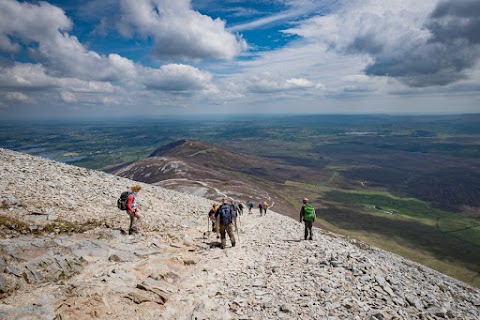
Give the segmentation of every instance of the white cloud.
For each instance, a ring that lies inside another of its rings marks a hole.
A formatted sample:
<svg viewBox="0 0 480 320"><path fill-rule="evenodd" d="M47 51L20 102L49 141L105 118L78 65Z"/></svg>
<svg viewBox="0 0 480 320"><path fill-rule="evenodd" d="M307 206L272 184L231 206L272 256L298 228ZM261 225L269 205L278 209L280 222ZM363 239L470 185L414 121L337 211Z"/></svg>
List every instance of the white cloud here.
<svg viewBox="0 0 480 320"><path fill-rule="evenodd" d="M40 2L37 4L31 4L27 2L19 2L12 0L2 0L0 3L0 40L0 50L4 50L8 52L18 51L19 47L19 41L26 43L41 43L56 36L61 31L69 30L73 25L70 20L61 9L46 2Z"/></svg>
<svg viewBox="0 0 480 320"><path fill-rule="evenodd" d="M44 67L48 69L50 74L59 77L75 77L86 80L116 80L124 73L123 65L119 65L117 57L105 57L87 49L78 41L77 37L72 36L67 33L72 27L72 22L65 14L63 10L44 2L33 4L10 0L0 1L0 50L8 52L18 50L20 43L29 46L29 54L38 61L42 63Z"/></svg>
<svg viewBox="0 0 480 320"><path fill-rule="evenodd" d="M396 54L401 55L406 51L427 40L430 35L429 31L423 26L438 0L427 0L420 2L413 0L391 0L387 2L379 0L354 0L350 1L342 1L343 5L335 12L328 15L317 16L302 22L296 27L285 30L284 33L299 35L307 39L326 44L330 47L340 52L347 52L353 50L357 47L368 48L372 50L378 50L386 54Z"/></svg>
<svg viewBox="0 0 480 320"><path fill-rule="evenodd" d="M353 0L342 2L343 6L336 12L329 15L313 17L301 23L296 27L284 31L285 33L299 35L308 40L325 44L340 54L368 54L373 61L365 67L366 74L377 76L392 76L411 86L419 87L445 85L465 78L468 71L480 57L480 46L478 42L478 32L480 7L477 0L460 0L453 2L434 0L427 0L419 2L415 0L391 0L387 2L378 0ZM470 8L469 12L463 8Z"/></svg>
<svg viewBox="0 0 480 320"><path fill-rule="evenodd" d="M20 92L7 92L6 95L5 95L8 100L15 101L23 102L23 103L31 101L30 100L30 98L26 95Z"/></svg>
<svg viewBox="0 0 480 320"><path fill-rule="evenodd" d="M4 99L13 99L26 101L25 96L17 95L22 91L28 90L29 94L37 101L51 97L50 92L54 92L58 99L66 103L109 104L129 103L134 104L138 101L135 96L144 98L149 96L146 91L153 90L157 96L162 91L172 95L214 94L218 89L213 85L213 78L210 73L191 66L180 64L169 64L157 68L145 67L115 53L103 55L87 49L78 38L66 32L73 26L62 10L47 3L31 4L9 0L0 3L0 51L9 52L16 50L17 46L27 46L30 56L37 62L27 63L17 62L0 66L0 90L7 89L18 94L2 94ZM232 40L238 45L235 37L221 28L217 30L215 26L225 26L221 20L214 21L191 10L187 14L197 16L211 24L211 34L218 31L220 36L215 40L224 41ZM187 9L185 1L175 10ZM122 96L120 101L118 95Z"/></svg>
<svg viewBox="0 0 480 320"><path fill-rule="evenodd" d="M256 76L252 77L251 79L247 81L246 88L250 91L256 93L268 93L281 92L302 90L313 89L322 90L324 86L320 84L316 84L309 80L302 78L291 78L285 79L278 75L274 75L264 74L266 75Z"/></svg>
<svg viewBox="0 0 480 320"><path fill-rule="evenodd" d="M65 91L60 93L60 96L63 101L67 103L72 103L77 102L77 99L75 94L71 92L70 92Z"/></svg>
<svg viewBox="0 0 480 320"><path fill-rule="evenodd" d="M57 86L57 80L54 78L47 75L44 67L40 64L22 63L16 63L12 66L0 67L0 87L9 88L39 89Z"/></svg>
<svg viewBox="0 0 480 320"><path fill-rule="evenodd" d="M214 19L191 9L191 0L178 0L174 1L164 0L121 0L121 18L118 22L118 29L125 36L130 36L138 34L144 37L152 37L155 41L155 46L153 54L161 58L210 59L232 59L247 48L246 42L239 36L225 30L225 21L218 18Z"/></svg>
<svg viewBox="0 0 480 320"><path fill-rule="evenodd" d="M212 78L211 74L188 65L178 64L170 64L162 66L158 69L147 68L143 70L143 76L142 80L147 88L172 92L184 92L213 89Z"/></svg>
<svg viewBox="0 0 480 320"><path fill-rule="evenodd" d="M47 70L43 65L27 63L16 63L12 66L0 67L0 88L12 88L29 90L33 90L53 88L63 88L71 91L84 92L111 92L113 88L112 84L108 82L90 81L81 80L76 78L59 77L55 77L47 74Z"/></svg>

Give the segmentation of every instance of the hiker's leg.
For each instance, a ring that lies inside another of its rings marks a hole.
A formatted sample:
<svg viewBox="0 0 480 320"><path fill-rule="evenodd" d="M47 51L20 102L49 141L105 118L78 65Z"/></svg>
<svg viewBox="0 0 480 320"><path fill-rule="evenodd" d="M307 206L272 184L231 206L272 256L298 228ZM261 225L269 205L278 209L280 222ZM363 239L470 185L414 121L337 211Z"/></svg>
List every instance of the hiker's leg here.
<svg viewBox="0 0 480 320"><path fill-rule="evenodd" d="M309 239L312 240L313 240L312 229L313 223L311 220L308 224L309 234Z"/></svg>
<svg viewBox="0 0 480 320"><path fill-rule="evenodd" d="M225 248L226 244L226 226L222 224L220 224L220 229L221 243L221 247L224 248Z"/></svg>
<svg viewBox="0 0 480 320"><path fill-rule="evenodd" d="M136 221L136 225L138 226L141 226L143 221L143 217L137 210L135 214L137 219Z"/></svg>
<svg viewBox="0 0 480 320"><path fill-rule="evenodd" d="M129 233L131 233L133 229L132 229L134 226L135 217L134 216L131 212L127 210L127 214L129 215L130 219L129 230L128 228Z"/></svg>
<svg viewBox="0 0 480 320"><path fill-rule="evenodd" d="M233 245L234 247L236 242L235 240L233 226L233 224L229 224L226 228L228 234L233 248Z"/></svg>
<svg viewBox="0 0 480 320"><path fill-rule="evenodd" d="M307 240L308 236L308 221L304 221L305 228L304 231L304 239Z"/></svg>
<svg viewBox="0 0 480 320"><path fill-rule="evenodd" d="M217 236L217 240L219 238L220 234L220 223L218 219L216 219L215 222L215 228Z"/></svg>

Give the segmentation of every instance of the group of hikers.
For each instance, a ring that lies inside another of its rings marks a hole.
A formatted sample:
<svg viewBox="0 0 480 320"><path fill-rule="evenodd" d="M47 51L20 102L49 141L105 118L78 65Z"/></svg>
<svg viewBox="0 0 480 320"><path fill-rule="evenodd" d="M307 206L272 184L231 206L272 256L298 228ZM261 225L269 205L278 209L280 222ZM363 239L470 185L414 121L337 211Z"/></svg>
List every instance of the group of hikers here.
<svg viewBox="0 0 480 320"><path fill-rule="evenodd" d="M226 233L229 236L232 247L235 247L236 241L234 234L234 226L238 233L237 218L243 214L243 204L238 201L233 201L223 197L221 204L213 203L211 208L208 214L209 224L211 223L212 232L219 232L221 240L221 248L224 249L226 245ZM130 218L129 233L130 235L138 232L138 227L142 221L142 216L139 212L136 197L141 188L138 184L131 187L131 191L122 193L117 202L119 208L126 211ZM305 223L304 239L313 240L312 228L316 215L315 210L307 198L304 198L302 207L300 211L300 221ZM269 205L266 200L257 204L261 215L266 215ZM247 206L251 215L254 205L253 201L248 201Z"/></svg>
<svg viewBox="0 0 480 320"><path fill-rule="evenodd" d="M222 200L222 204L218 205L214 203L208 214L209 221L211 221L212 225L212 232L217 232L220 234L221 242L221 248L224 249L226 245L226 233L229 237L233 248L236 244L233 227L235 227L238 233L237 217L243 214L243 205L238 202L229 201L228 199L224 198Z"/></svg>
<svg viewBox="0 0 480 320"><path fill-rule="evenodd" d="M261 215L266 215L267 211L267 209L269 206L268 202L266 201L262 201L264 202L259 202L258 206L260 214ZM252 200L247 203L247 207L249 208L249 214L252 214L252 209L255 205Z"/></svg>

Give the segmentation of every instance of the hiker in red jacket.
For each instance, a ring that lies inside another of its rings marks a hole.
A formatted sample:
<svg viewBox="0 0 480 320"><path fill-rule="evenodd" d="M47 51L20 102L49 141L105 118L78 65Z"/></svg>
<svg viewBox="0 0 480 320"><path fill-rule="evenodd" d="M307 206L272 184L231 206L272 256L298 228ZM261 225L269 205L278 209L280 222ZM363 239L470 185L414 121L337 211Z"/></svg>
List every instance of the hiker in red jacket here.
<svg viewBox="0 0 480 320"><path fill-rule="evenodd" d="M138 206L136 201L136 197L137 193L142 189L139 185L135 185L131 187L131 191L132 191L129 195L127 199L127 213L129 214L130 218L129 234L133 234L138 232L137 225L141 225L142 217L138 211Z"/></svg>

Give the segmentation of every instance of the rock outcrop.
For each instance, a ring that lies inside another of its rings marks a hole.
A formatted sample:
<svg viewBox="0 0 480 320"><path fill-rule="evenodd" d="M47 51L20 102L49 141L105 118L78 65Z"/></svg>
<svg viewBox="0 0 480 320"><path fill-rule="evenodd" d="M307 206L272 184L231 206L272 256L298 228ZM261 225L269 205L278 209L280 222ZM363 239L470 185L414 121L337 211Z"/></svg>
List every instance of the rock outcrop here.
<svg viewBox="0 0 480 320"><path fill-rule="evenodd" d="M238 221L237 246L220 250L215 234L208 232L209 222L206 215L211 205L211 200L140 183L142 189L138 196L144 222L139 235L129 236L124 231L128 225L128 216L116 207L116 198L135 181L0 149L0 289L0 319L174 319L480 319L480 290L398 256L349 239L314 229L314 241L302 241L303 225L292 219L271 211L265 216L244 214Z"/></svg>

